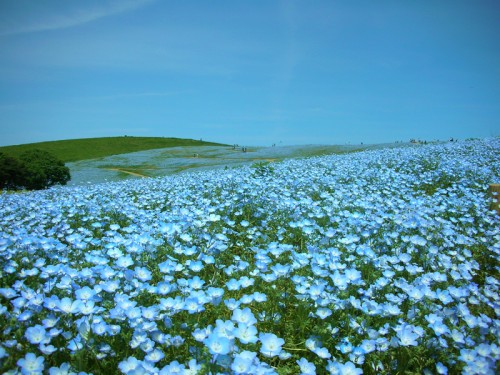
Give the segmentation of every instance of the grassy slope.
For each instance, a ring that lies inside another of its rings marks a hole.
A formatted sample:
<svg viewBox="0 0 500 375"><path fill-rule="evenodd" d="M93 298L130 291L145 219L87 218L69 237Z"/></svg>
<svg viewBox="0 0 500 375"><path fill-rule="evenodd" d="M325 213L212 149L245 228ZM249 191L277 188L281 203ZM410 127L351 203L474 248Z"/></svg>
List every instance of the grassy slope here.
<svg viewBox="0 0 500 375"><path fill-rule="evenodd" d="M44 142L0 147L0 152L13 156L17 156L27 150L34 149L38 149L45 150L52 153L64 162L71 162L139 151L161 148L183 146L199 146L222 145L222 144L189 139L156 137L127 137L88 138L84 139L67 140Z"/></svg>

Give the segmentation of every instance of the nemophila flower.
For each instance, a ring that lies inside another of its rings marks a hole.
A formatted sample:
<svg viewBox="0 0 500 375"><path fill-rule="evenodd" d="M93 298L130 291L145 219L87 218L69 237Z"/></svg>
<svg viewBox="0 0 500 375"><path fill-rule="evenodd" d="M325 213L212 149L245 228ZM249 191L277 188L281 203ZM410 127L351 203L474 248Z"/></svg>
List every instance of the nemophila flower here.
<svg viewBox="0 0 500 375"><path fill-rule="evenodd" d="M171 283L167 282L161 282L157 284L157 293L161 295L165 295L169 293L173 290L173 286Z"/></svg>
<svg viewBox="0 0 500 375"><path fill-rule="evenodd" d="M235 298L231 298L227 300L224 300L224 303L229 310L233 310L237 308L241 305L241 302L234 299Z"/></svg>
<svg viewBox="0 0 500 375"><path fill-rule="evenodd" d="M143 371L142 363L143 362L132 356L126 359L122 360L118 365L118 367L123 374L137 374Z"/></svg>
<svg viewBox="0 0 500 375"><path fill-rule="evenodd" d="M307 339L306 338L305 344L306 348L314 352L316 349L320 348L322 344L318 336L312 336Z"/></svg>
<svg viewBox="0 0 500 375"><path fill-rule="evenodd" d="M148 320L155 320L159 319L159 307L155 305L147 307L142 307L141 310L142 317L143 317Z"/></svg>
<svg viewBox="0 0 500 375"><path fill-rule="evenodd" d="M232 291L236 291L240 289L241 287L241 285L239 281L233 278L226 282L226 286L228 290Z"/></svg>
<svg viewBox="0 0 500 375"><path fill-rule="evenodd" d="M241 304L250 304L254 301L253 297L253 293L252 295L245 294L241 296L239 302L240 300Z"/></svg>
<svg viewBox="0 0 500 375"><path fill-rule="evenodd" d="M117 279L113 280L109 280L101 284L100 285L101 289L109 293L113 293L117 291L120 286L120 281Z"/></svg>
<svg viewBox="0 0 500 375"><path fill-rule="evenodd" d="M331 358L331 354L329 352L327 348L323 347L319 348L316 348L314 351L315 354L319 357L323 359L327 359Z"/></svg>
<svg viewBox="0 0 500 375"><path fill-rule="evenodd" d="M226 336L224 336L216 332L211 332L208 336L203 342L208 349L212 355L225 355L231 352L232 346L231 340Z"/></svg>
<svg viewBox="0 0 500 375"><path fill-rule="evenodd" d="M65 297L58 301L56 308L60 311L66 314L74 314L79 312L80 310L80 306L82 302L77 300L75 301L67 297Z"/></svg>
<svg viewBox="0 0 500 375"><path fill-rule="evenodd" d="M342 363L336 363L337 373L340 375L359 375L363 374L363 370L362 369L355 366L355 364L349 361L350 362Z"/></svg>
<svg viewBox="0 0 500 375"><path fill-rule="evenodd" d="M248 325L243 323L239 323L237 328L236 328L234 332L234 336L243 344L255 343L258 341L257 332L258 334L257 328L253 325Z"/></svg>
<svg viewBox="0 0 500 375"><path fill-rule="evenodd" d="M307 359L303 358L300 359L295 362L299 365L300 369L302 375L315 375L316 373L316 366L311 362L307 361Z"/></svg>
<svg viewBox="0 0 500 375"><path fill-rule="evenodd" d="M129 267L134 264L134 262L129 254L118 258L115 263L118 268L120 268L124 269Z"/></svg>
<svg viewBox="0 0 500 375"><path fill-rule="evenodd" d="M258 292L254 292L252 296L253 296L253 300L256 302L260 302L259 303L267 301L267 295L263 293Z"/></svg>
<svg viewBox="0 0 500 375"><path fill-rule="evenodd" d="M237 374L249 374L251 373L251 369L254 361L253 358L247 358L243 356L241 356L237 354L234 358L232 363L231 366L232 373Z"/></svg>
<svg viewBox="0 0 500 375"><path fill-rule="evenodd" d="M233 310L232 316L231 319L237 323L242 323L248 325L252 325L257 323L257 320L250 309L250 308L247 307L243 309L236 308L238 309Z"/></svg>
<svg viewBox="0 0 500 375"><path fill-rule="evenodd" d="M181 374L184 374L185 366L177 361L172 361L171 363L165 366L160 370L159 375Z"/></svg>
<svg viewBox="0 0 500 375"><path fill-rule="evenodd" d="M193 314L201 312L205 310L202 303L195 297L187 297L184 303L184 309L188 311L190 313L188 314Z"/></svg>
<svg viewBox="0 0 500 375"><path fill-rule="evenodd" d="M360 271L354 268L349 268L345 270L345 275L349 282L354 283L359 281L357 280L360 280L362 275Z"/></svg>
<svg viewBox="0 0 500 375"><path fill-rule="evenodd" d="M312 299L315 300L320 297L323 293L325 288L325 283L317 283L319 284L314 284L310 286L308 292Z"/></svg>
<svg viewBox="0 0 500 375"><path fill-rule="evenodd" d="M149 338L147 338L140 344L140 348L143 352L148 353L149 353L154 349L155 345L154 341Z"/></svg>
<svg viewBox="0 0 500 375"><path fill-rule="evenodd" d="M340 290L344 290L346 289L348 285L348 281L347 277L343 274L342 274L337 270L336 270L333 275L330 276L334 284L334 286Z"/></svg>
<svg viewBox="0 0 500 375"><path fill-rule="evenodd" d="M423 288L419 286L420 287L409 286L409 289L407 290L406 291L411 300L419 301L423 299L425 295L424 290Z"/></svg>
<svg viewBox="0 0 500 375"><path fill-rule="evenodd" d="M290 266L288 265L278 263L272 266L271 265L271 269L277 277L281 277L287 275L290 270Z"/></svg>
<svg viewBox="0 0 500 375"><path fill-rule="evenodd" d="M391 316L396 316L402 313L398 305L393 304L389 303L384 303L382 309L385 314Z"/></svg>
<svg viewBox="0 0 500 375"><path fill-rule="evenodd" d="M321 319L325 319L331 315L332 315L332 311L330 309L321 307L316 310L316 316L317 316Z"/></svg>
<svg viewBox="0 0 500 375"><path fill-rule="evenodd" d="M75 294L76 298L85 302L86 301L93 300L96 296L96 291L92 289L87 286L85 286L81 288L77 290L76 290Z"/></svg>
<svg viewBox="0 0 500 375"><path fill-rule="evenodd" d="M340 343L335 346L335 348L341 352L343 354L347 354L351 352L352 352L353 348L352 342L351 344L348 339L343 339Z"/></svg>
<svg viewBox="0 0 500 375"><path fill-rule="evenodd" d="M40 351L45 355L49 355L53 353L58 350L57 348L52 345L44 345L42 342L39 346Z"/></svg>
<svg viewBox="0 0 500 375"><path fill-rule="evenodd" d="M0 288L0 295L7 299L11 299L19 295L17 293L14 289L10 288Z"/></svg>
<svg viewBox="0 0 500 375"><path fill-rule="evenodd" d="M71 372L71 368L69 363L65 362L58 367L51 367L49 370L49 375L70 375Z"/></svg>
<svg viewBox="0 0 500 375"><path fill-rule="evenodd" d="M259 340L262 344L260 350L263 355L267 357L273 357L279 355L282 349L282 345L286 342L281 338L272 333L259 333Z"/></svg>
<svg viewBox="0 0 500 375"><path fill-rule="evenodd" d="M144 359L147 361L151 362L156 363L163 359L165 355L164 354L160 349L155 349L153 350L148 352Z"/></svg>
<svg viewBox="0 0 500 375"><path fill-rule="evenodd" d="M152 276L152 273L145 267L136 267L134 270L136 278L141 281L144 282L151 280Z"/></svg>
<svg viewBox="0 0 500 375"><path fill-rule="evenodd" d="M19 310L23 309L26 305L28 301L23 297L19 297L12 300L11 301L12 306L17 310Z"/></svg>
<svg viewBox="0 0 500 375"><path fill-rule="evenodd" d="M197 329L193 330L192 335L195 339L197 341L201 342L205 340L210 333L211 331L211 329L203 328L195 328Z"/></svg>
<svg viewBox="0 0 500 375"><path fill-rule="evenodd" d="M133 307L126 309L124 312L128 319L137 319L141 317L142 316L142 312L140 307Z"/></svg>
<svg viewBox="0 0 500 375"><path fill-rule="evenodd" d="M429 327L433 329L436 335L439 336L446 334L449 334L450 332L449 328L443 323L441 319L439 320L437 320L429 324Z"/></svg>
<svg viewBox="0 0 500 375"><path fill-rule="evenodd" d="M21 373L24 375L35 375L39 374L41 375L44 369L44 358L41 356L37 357L34 353L27 353L24 358L22 358L17 361L17 365L21 368Z"/></svg>
<svg viewBox="0 0 500 375"><path fill-rule="evenodd" d="M403 346L417 346L418 344L417 339L421 336L415 332L415 328L414 326L403 323L403 324L395 328L396 334L397 332L397 337L399 340L399 344Z"/></svg>
<svg viewBox="0 0 500 375"><path fill-rule="evenodd" d="M229 320L223 321L219 319L216 320L216 325L213 330L212 332L225 336L231 339L234 338L234 334L235 326L233 321Z"/></svg>
<svg viewBox="0 0 500 375"><path fill-rule="evenodd" d="M201 277L197 276L194 276L194 277L188 280L188 286L193 289L196 290L201 289L205 283L205 281L199 278Z"/></svg>
<svg viewBox="0 0 500 375"><path fill-rule="evenodd" d="M194 272L199 272L203 270L204 266L202 262L200 261L194 261L189 264L189 269Z"/></svg>
<svg viewBox="0 0 500 375"><path fill-rule="evenodd" d="M95 313L97 310L94 301L89 301L85 302L81 302L79 305L79 310L81 314L85 315L89 315Z"/></svg>
<svg viewBox="0 0 500 375"><path fill-rule="evenodd" d="M250 278L247 276L243 276L238 280L242 288L246 288L251 286L254 285L256 279Z"/></svg>
<svg viewBox="0 0 500 375"><path fill-rule="evenodd" d="M436 370L438 374L448 375L448 371L447 367L440 362L439 361L436 365Z"/></svg>
<svg viewBox="0 0 500 375"><path fill-rule="evenodd" d="M202 365L197 363L197 360L195 359L191 359L188 363L187 368L185 368L184 373L183 375L194 375L199 374L202 368Z"/></svg>
<svg viewBox="0 0 500 375"><path fill-rule="evenodd" d="M100 322L94 323L91 326L92 330L96 335L101 336L107 333L107 332L109 328L105 321L98 321Z"/></svg>
<svg viewBox="0 0 500 375"><path fill-rule="evenodd" d="M220 302L221 297L224 295L224 289L222 288L209 287L206 292L209 297L211 298L213 303L215 302L216 303Z"/></svg>
<svg viewBox="0 0 500 375"><path fill-rule="evenodd" d="M28 341L32 344L35 344L46 343L51 340L48 337L44 327L40 325L36 325L32 327L28 327L25 332L25 336Z"/></svg>

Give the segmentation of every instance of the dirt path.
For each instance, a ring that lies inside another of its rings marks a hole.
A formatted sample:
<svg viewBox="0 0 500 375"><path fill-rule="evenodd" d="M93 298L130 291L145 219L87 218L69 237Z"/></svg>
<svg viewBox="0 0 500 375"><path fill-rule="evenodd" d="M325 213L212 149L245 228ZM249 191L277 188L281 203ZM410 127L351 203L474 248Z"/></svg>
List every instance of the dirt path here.
<svg viewBox="0 0 500 375"><path fill-rule="evenodd" d="M107 168L105 169L110 170L124 173L138 177L145 178L150 177L145 175L144 175L134 172L133 172L118 168Z"/></svg>

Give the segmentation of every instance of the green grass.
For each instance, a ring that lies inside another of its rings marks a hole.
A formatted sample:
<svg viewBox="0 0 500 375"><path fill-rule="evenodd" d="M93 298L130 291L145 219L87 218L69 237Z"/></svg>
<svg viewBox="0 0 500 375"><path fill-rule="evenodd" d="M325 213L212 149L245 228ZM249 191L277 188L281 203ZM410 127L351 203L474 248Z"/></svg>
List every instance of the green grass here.
<svg viewBox="0 0 500 375"><path fill-rule="evenodd" d="M187 146L223 146L223 144L190 139L158 137L137 137L123 136L121 137L89 138L81 139L53 141L9 146L0 147L0 152L16 157L28 150L35 149L39 149L47 151L53 154L61 160L65 162L71 162L92 159L114 155L160 148Z"/></svg>

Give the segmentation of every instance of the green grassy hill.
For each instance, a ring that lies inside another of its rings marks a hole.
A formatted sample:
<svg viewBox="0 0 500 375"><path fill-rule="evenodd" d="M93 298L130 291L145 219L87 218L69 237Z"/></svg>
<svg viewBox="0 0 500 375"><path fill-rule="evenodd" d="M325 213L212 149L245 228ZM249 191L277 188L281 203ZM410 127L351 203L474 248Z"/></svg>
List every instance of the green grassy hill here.
<svg viewBox="0 0 500 375"><path fill-rule="evenodd" d="M28 150L35 149L39 149L47 151L55 155L61 160L65 162L72 162L82 160L92 159L114 155L146 150L171 147L186 146L226 146L223 144L210 142L206 142L199 140L176 138L156 137L139 137L124 136L120 137L91 138L43 142L0 147L0 152L7 154L15 157Z"/></svg>

